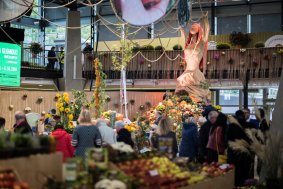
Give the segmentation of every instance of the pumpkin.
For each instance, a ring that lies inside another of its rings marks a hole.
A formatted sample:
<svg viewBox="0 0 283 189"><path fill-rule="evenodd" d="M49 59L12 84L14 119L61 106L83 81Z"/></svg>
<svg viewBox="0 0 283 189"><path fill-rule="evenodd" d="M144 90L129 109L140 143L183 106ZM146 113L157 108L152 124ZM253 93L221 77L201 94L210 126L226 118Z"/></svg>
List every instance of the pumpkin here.
<svg viewBox="0 0 283 189"><path fill-rule="evenodd" d="M123 114L117 114L116 117L116 121L123 121L123 117L124 119Z"/></svg>

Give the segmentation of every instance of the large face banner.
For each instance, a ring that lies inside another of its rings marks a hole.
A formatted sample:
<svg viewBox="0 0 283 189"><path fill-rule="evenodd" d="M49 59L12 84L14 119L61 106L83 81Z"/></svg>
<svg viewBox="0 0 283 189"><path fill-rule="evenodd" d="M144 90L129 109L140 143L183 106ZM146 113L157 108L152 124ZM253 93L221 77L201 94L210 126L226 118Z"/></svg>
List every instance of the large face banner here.
<svg viewBox="0 0 283 189"><path fill-rule="evenodd" d="M126 22L127 22L132 25L139 26L148 25L158 20L164 16L169 12L170 12L175 5L175 4L177 0L112 0L113 7L116 11L119 16Z"/></svg>

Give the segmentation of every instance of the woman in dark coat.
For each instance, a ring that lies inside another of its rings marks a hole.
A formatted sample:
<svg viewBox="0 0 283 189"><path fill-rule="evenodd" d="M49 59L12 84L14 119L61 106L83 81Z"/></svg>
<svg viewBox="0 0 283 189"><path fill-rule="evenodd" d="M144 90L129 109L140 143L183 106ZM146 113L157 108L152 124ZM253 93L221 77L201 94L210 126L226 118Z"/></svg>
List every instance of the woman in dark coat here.
<svg viewBox="0 0 283 189"><path fill-rule="evenodd" d="M197 127L195 123L195 121L193 117L189 117L185 116L184 119L182 134L182 139L179 148L179 156L182 157L189 157L189 160L192 161L196 158L198 150L198 134Z"/></svg>
<svg viewBox="0 0 283 189"><path fill-rule="evenodd" d="M242 186L244 185L245 180L252 178L253 178L253 174L254 170L253 168L254 164L254 157L253 155L249 155L245 153L241 153L237 151L233 151L229 146L228 148L228 163L236 165L235 166L235 187ZM250 129L254 128L255 129L254 125L247 122L246 123L244 111L238 110L235 114L236 119L232 117L229 118L229 126L227 134L227 138L228 142L230 141L241 140L245 140L246 142L250 142L250 140L247 136L245 132L245 129Z"/></svg>

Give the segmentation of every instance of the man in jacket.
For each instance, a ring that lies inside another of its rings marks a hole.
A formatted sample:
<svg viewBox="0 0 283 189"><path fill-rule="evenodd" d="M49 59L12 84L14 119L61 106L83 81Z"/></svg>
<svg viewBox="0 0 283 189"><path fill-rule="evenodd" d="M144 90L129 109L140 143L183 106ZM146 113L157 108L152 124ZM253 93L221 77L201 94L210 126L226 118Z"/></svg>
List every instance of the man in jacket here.
<svg viewBox="0 0 283 189"><path fill-rule="evenodd" d="M55 66L55 62L57 62L56 54L55 51L55 47L53 46L49 52L48 50L48 63L47 68L51 69L53 70Z"/></svg>
<svg viewBox="0 0 283 189"><path fill-rule="evenodd" d="M32 135L32 130L26 119L26 117L24 113L20 111L17 111L15 114L15 118L16 122L14 126L13 125L14 131L14 133L23 134L28 134Z"/></svg>
<svg viewBox="0 0 283 189"><path fill-rule="evenodd" d="M64 65L64 58L65 52L64 51L64 47L60 47L60 51L58 55L59 59L60 72L61 71L63 71Z"/></svg>
<svg viewBox="0 0 283 189"><path fill-rule="evenodd" d="M98 128L101 135L102 141L102 145L113 144L117 142L116 135L115 131L107 125L107 124L106 120L100 119L98 119L96 124Z"/></svg>

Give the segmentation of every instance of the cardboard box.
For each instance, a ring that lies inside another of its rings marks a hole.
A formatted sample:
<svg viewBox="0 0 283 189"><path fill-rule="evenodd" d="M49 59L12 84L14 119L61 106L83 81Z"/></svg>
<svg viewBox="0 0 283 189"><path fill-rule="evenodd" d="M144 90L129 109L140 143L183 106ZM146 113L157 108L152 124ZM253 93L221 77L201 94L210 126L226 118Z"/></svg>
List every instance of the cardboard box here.
<svg viewBox="0 0 283 189"><path fill-rule="evenodd" d="M15 170L18 174L22 181L26 182L34 189L41 189L46 180L46 176L50 176L50 175L54 176L57 180L62 181L63 174L62 171L63 171L62 164L63 158L61 153L54 153L52 154L43 154L33 155L28 157L14 158L0 161L0 171L8 169Z"/></svg>

